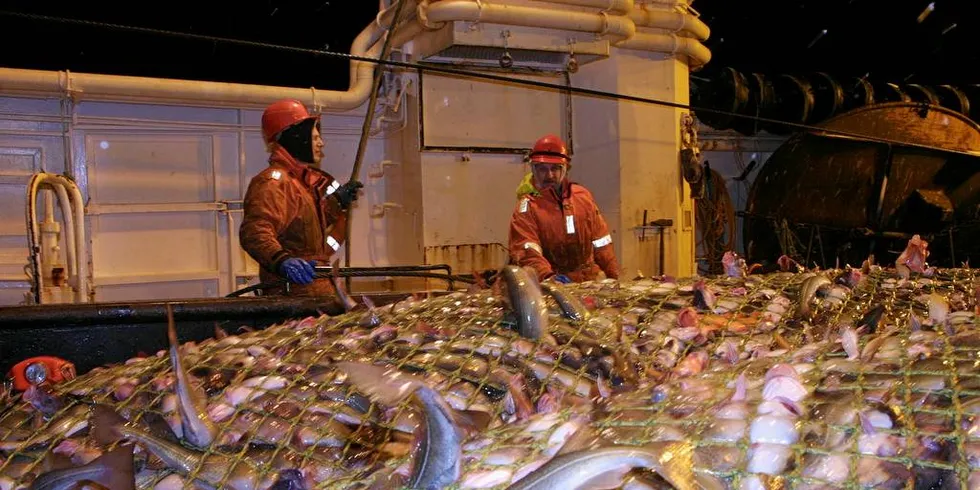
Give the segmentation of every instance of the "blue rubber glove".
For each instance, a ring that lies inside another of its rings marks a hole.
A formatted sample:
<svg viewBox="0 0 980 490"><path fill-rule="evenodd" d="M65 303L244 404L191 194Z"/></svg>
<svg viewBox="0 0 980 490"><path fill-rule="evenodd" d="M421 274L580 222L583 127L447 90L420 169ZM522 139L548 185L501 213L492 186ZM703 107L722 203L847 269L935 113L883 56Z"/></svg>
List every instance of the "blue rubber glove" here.
<svg viewBox="0 0 980 490"><path fill-rule="evenodd" d="M296 284L305 285L312 284L314 277L314 270L315 262L308 262L302 259L296 258L291 258L284 261L280 266L280 274L286 277L291 282Z"/></svg>
<svg viewBox="0 0 980 490"><path fill-rule="evenodd" d="M567 276L562 274L558 274L552 277L554 281L564 284L568 284L572 283L572 280Z"/></svg>
<svg viewBox="0 0 980 490"><path fill-rule="evenodd" d="M353 202L358 199L358 190L363 187L363 184L355 180L352 180L345 184L340 186L334 194L337 198L341 208L345 210L349 208Z"/></svg>

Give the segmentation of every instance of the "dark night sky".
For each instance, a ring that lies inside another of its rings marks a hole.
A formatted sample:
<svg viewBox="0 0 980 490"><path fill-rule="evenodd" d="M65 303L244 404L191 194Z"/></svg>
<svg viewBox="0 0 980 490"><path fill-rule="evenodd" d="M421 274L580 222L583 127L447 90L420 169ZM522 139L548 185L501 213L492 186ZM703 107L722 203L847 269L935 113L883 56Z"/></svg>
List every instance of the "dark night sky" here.
<svg viewBox="0 0 980 490"><path fill-rule="evenodd" d="M824 71L838 76L865 75L906 83L980 83L980 43L976 43L977 21L965 7L976 0L937 0L934 11L920 23L917 18L930 1L888 0L696 0L693 5L712 29L712 38L706 43L715 56L709 66L732 66L744 72L758 71L773 73ZM0 66L120 74L339 89L347 88L347 61L263 48L247 47L43 21L0 15ZM0 11L15 11L273 43L308 48L328 48L333 51L348 52L354 36L373 19L379 5L376 0L217 2L130 2L115 6L91 7L95 2L44 2L39 1L2 1ZM824 28L828 33L817 39Z"/></svg>
<svg viewBox="0 0 980 490"><path fill-rule="evenodd" d="M105 27L30 20L0 15L0 42L6 48L0 51L0 66L114 74L322 88L343 91L348 85L348 64L346 60L265 48L249 47L151 34L134 33ZM203 0L192 2L178 0L166 2L129 2L108 6L109 2L66 2L3 1L1 10L20 12L269 43L347 53L354 38L377 15L377 0L283 1L230 2Z"/></svg>

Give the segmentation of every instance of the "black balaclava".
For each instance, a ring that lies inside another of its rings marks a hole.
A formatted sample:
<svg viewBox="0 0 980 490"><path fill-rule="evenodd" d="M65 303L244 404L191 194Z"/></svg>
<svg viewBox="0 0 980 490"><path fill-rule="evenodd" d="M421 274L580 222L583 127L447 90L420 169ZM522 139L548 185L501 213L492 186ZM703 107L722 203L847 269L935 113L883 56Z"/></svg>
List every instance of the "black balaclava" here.
<svg viewBox="0 0 980 490"><path fill-rule="evenodd" d="M280 133L277 141L281 145L295 158L299 161L309 164L315 164L312 143L312 132L314 125L318 125L318 119L308 119L287 128Z"/></svg>

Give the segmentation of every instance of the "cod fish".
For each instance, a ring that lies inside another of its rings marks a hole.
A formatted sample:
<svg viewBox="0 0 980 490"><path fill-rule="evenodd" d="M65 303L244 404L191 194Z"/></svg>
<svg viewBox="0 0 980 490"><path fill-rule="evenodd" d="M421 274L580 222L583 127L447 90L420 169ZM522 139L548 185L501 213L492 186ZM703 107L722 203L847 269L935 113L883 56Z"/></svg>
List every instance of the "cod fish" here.
<svg viewBox="0 0 980 490"><path fill-rule="evenodd" d="M683 443L670 443L649 447L615 446L572 452L554 458L509 487L509 490L598 490L620 488L627 474L635 469L641 468L655 471L672 485L676 490L694 490L700 488L695 482L691 468L691 445Z"/></svg>
<svg viewBox="0 0 980 490"><path fill-rule="evenodd" d="M113 450L108 452L83 466L60 469L44 473L34 480L29 488L33 490L67 490L76 488L84 482L96 483L112 490L135 490L134 462L132 445L119 445Z"/></svg>
<svg viewBox="0 0 980 490"><path fill-rule="evenodd" d="M199 453L158 437L139 428L129 426L124 418L107 405L94 405L92 413L93 436L104 446L122 439L135 441L161 460L169 468L178 474L185 477L193 474L195 483L210 488L226 488L234 490L262 490L276 488L280 480L293 478L290 471L296 468L281 468L279 474L272 473L260 476L258 469L262 465L249 461L248 457L241 459L216 452Z"/></svg>
<svg viewBox="0 0 980 490"><path fill-rule="evenodd" d="M508 265L503 268L501 272L506 285L511 306L518 319L518 331L524 338L538 339L545 333L548 325L548 311L540 287L535 278L522 268L514 265Z"/></svg>
<svg viewBox="0 0 980 490"><path fill-rule="evenodd" d="M348 375L350 382L359 390L386 405L393 406L406 397L423 413L417 432L411 474L408 482L409 488L426 489L439 489L457 482L460 475L462 431L454 421L454 412L440 395L414 376L376 366L342 361L337 367Z"/></svg>
<svg viewBox="0 0 980 490"><path fill-rule="evenodd" d="M167 303L166 308L168 319L168 337L170 344L169 354L175 378L175 390L177 397L177 410L180 416L183 438L192 445L203 448L209 446L215 438L216 429L205 412L206 402L203 392L192 390L189 381L189 377L181 361L175 324L171 305Z"/></svg>
<svg viewBox="0 0 980 490"><path fill-rule="evenodd" d="M589 317L589 312L585 306L578 298L567 291L557 283L541 282L541 289L555 300L565 318L575 321L583 321Z"/></svg>

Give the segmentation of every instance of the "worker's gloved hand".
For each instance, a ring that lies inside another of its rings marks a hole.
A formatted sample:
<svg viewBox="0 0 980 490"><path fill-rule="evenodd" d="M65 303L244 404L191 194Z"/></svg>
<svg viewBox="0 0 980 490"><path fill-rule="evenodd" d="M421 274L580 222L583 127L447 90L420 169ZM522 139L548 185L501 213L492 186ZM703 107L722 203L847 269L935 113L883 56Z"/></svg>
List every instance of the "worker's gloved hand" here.
<svg viewBox="0 0 980 490"><path fill-rule="evenodd" d="M563 274L557 274L551 278L553 279L553 280L562 284L568 284L572 283L572 280L567 276Z"/></svg>
<svg viewBox="0 0 980 490"><path fill-rule="evenodd" d="M305 285L312 284L314 277L314 262L308 262L302 259L296 258L291 258L284 261L280 266L280 274L284 276L291 282L296 284Z"/></svg>
<svg viewBox="0 0 980 490"><path fill-rule="evenodd" d="M348 209L354 201L358 200L358 193L359 189L363 188L363 184L355 180L351 180L345 184L340 186L334 194L337 198L342 209Z"/></svg>

